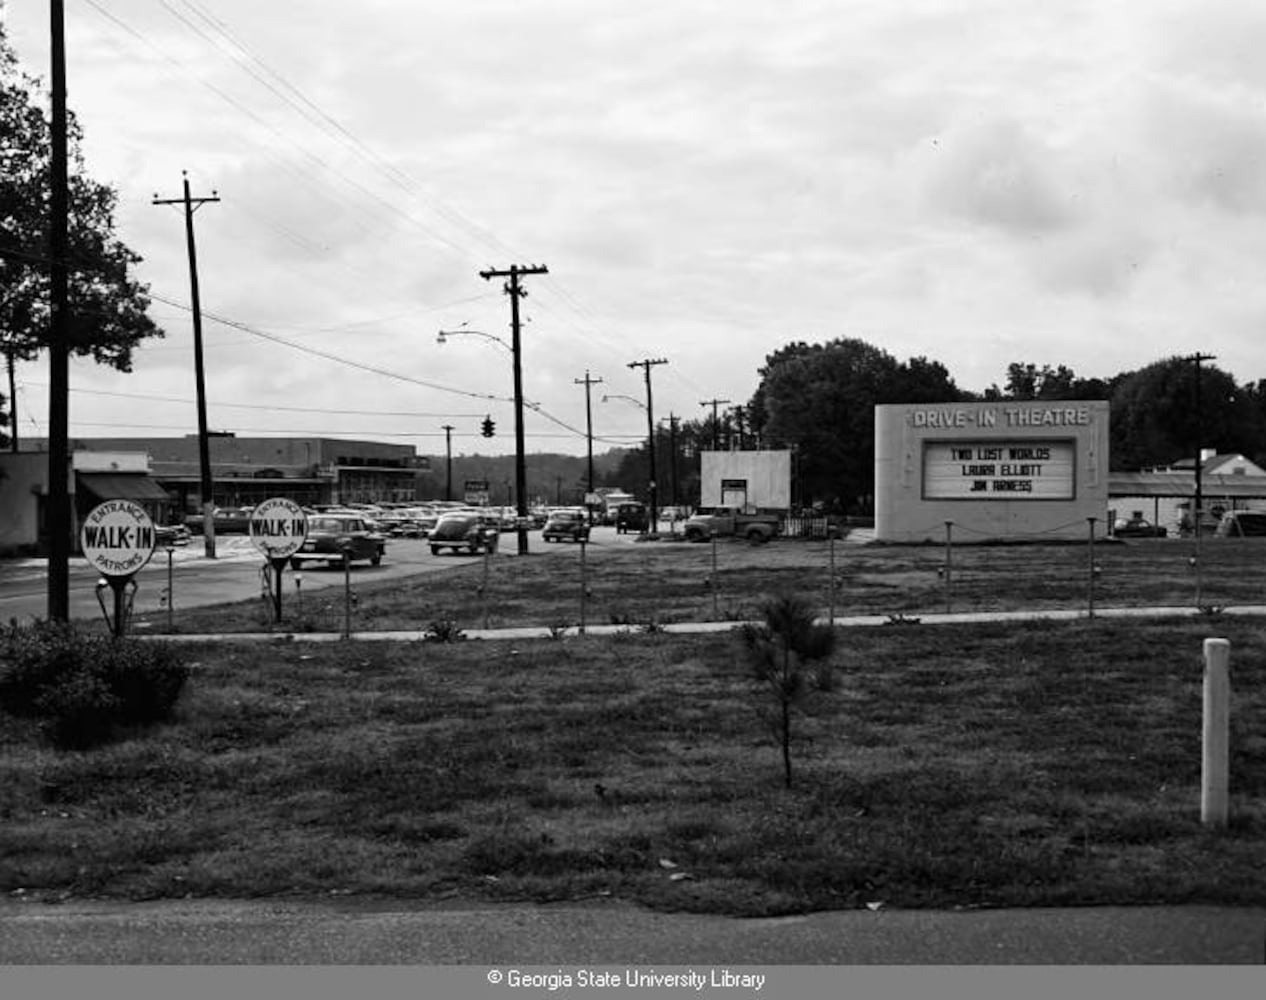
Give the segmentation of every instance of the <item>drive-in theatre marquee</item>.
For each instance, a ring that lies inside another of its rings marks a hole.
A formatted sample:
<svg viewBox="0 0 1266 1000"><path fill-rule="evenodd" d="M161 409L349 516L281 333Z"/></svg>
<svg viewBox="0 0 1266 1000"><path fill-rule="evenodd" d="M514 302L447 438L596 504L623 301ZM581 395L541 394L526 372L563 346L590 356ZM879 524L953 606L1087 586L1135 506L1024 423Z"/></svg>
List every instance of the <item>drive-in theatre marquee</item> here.
<svg viewBox="0 0 1266 1000"><path fill-rule="evenodd" d="M876 535L880 540L913 541L944 537L949 524L957 539L965 542L1004 538L1086 537L1092 516L1100 521L1106 516L1108 460L1108 403L1100 401L959 404L907 404L877 406L875 423L876 471L875 501Z"/></svg>

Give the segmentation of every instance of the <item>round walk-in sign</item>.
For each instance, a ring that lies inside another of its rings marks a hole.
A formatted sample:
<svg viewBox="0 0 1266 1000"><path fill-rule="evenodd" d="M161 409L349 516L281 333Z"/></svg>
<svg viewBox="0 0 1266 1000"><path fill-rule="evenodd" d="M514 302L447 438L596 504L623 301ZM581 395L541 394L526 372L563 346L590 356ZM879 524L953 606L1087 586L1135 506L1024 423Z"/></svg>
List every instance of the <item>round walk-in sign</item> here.
<svg viewBox="0 0 1266 1000"><path fill-rule="evenodd" d="M300 549L306 539L308 526L306 514L300 505L287 498L273 498L261 502L251 514L249 528L251 541L269 559L285 559Z"/></svg>
<svg viewBox="0 0 1266 1000"><path fill-rule="evenodd" d="M133 575L150 560L156 545L156 535L154 523L143 507L131 501L119 499L106 501L91 510L85 519L80 532L81 549L88 562L104 575L111 577L123 577Z"/></svg>

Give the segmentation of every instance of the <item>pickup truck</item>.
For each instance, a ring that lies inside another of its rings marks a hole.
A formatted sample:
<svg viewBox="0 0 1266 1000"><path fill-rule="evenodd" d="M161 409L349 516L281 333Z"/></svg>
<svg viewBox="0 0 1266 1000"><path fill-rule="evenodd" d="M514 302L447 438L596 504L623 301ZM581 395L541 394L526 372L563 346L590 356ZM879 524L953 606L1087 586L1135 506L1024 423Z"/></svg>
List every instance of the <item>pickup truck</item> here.
<svg viewBox="0 0 1266 1000"><path fill-rule="evenodd" d="M705 541L712 537L742 537L754 544L765 543L780 533L781 527L779 516L775 514L745 513L735 509L717 508L708 513L700 512L687 519L682 527L686 541L697 542Z"/></svg>

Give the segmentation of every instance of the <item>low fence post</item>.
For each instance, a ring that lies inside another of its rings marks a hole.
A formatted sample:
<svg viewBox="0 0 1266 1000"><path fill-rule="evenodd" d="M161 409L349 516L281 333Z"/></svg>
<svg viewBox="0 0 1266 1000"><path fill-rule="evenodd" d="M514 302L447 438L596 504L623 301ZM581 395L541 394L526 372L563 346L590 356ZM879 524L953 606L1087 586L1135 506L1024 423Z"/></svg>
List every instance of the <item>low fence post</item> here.
<svg viewBox="0 0 1266 1000"><path fill-rule="evenodd" d="M830 575L828 621L830 626L834 627L835 614L836 568L835 537L833 532L829 534L829 569Z"/></svg>
<svg viewBox="0 0 1266 1000"><path fill-rule="evenodd" d="M480 590L482 609L483 630L488 630L490 626L489 619L489 607L488 600L490 549L485 545L483 550L482 563L482 580Z"/></svg>
<svg viewBox="0 0 1266 1000"><path fill-rule="evenodd" d="M1093 618L1095 614L1095 526L1097 518L1088 516L1089 534L1088 557L1088 617Z"/></svg>
<svg viewBox="0 0 1266 1000"><path fill-rule="evenodd" d="M350 546L345 546L343 550L343 561L345 592L345 610L343 639L350 639L351 633L351 608L352 602L350 568Z"/></svg>
<svg viewBox="0 0 1266 1000"><path fill-rule="evenodd" d="M945 580L945 607L947 615L951 612L952 606L952 527L954 522L946 519L945 524L946 531L944 576Z"/></svg>
<svg viewBox="0 0 1266 1000"><path fill-rule="evenodd" d="M167 629L169 633L173 631L174 595L174 572L173 567L174 547L170 544L165 547L167 556L167 590L166 594L167 616Z"/></svg>
<svg viewBox="0 0 1266 1000"><path fill-rule="evenodd" d="M586 559L587 537L581 537L580 542L580 613L579 634L583 635L586 631L587 607L587 572Z"/></svg>
<svg viewBox="0 0 1266 1000"><path fill-rule="evenodd" d="M1228 816L1229 702L1229 664L1230 642L1223 638L1207 638L1203 644L1204 663L1203 696L1201 814L1202 824L1220 828L1226 825Z"/></svg>
<svg viewBox="0 0 1266 1000"><path fill-rule="evenodd" d="M710 579L712 594L713 615L714 621L719 619L717 564L717 544L715 531L710 531L711 547L711 574Z"/></svg>

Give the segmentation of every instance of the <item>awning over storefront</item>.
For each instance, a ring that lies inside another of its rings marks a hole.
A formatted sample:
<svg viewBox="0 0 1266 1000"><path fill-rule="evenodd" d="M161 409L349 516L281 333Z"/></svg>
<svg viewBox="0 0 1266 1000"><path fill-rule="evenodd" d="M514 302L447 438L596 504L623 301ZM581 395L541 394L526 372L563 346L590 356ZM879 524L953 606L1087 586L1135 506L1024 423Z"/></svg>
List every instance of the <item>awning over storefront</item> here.
<svg viewBox="0 0 1266 1000"><path fill-rule="evenodd" d="M117 499L125 499L143 503L147 501L170 502L171 496L148 476L141 474L107 473L77 473L78 485L99 500L103 501Z"/></svg>

